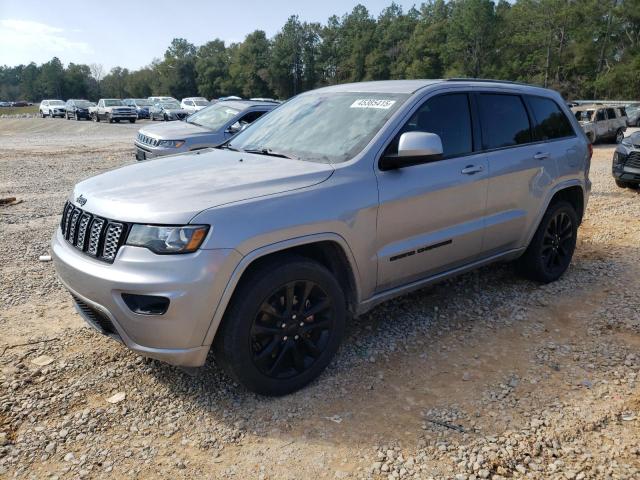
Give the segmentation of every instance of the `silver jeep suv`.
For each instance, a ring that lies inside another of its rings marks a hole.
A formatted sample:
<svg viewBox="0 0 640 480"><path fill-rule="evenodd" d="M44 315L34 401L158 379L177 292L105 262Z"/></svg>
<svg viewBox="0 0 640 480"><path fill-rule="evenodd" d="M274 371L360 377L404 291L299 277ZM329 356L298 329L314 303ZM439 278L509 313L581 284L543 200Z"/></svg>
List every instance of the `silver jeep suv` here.
<svg viewBox="0 0 640 480"><path fill-rule="evenodd" d="M463 80L403 80L337 85L301 94L259 119L220 148L203 150L124 167L80 182L71 193L51 243L57 271L86 322L141 354L188 368L203 365L211 348L218 364L249 389L264 394L281 395L303 387L322 372L338 349L348 318L363 314L382 301L492 262L516 260L520 272L539 282L551 282L560 277L570 264L589 191L590 144L560 95L552 91L513 83Z"/></svg>

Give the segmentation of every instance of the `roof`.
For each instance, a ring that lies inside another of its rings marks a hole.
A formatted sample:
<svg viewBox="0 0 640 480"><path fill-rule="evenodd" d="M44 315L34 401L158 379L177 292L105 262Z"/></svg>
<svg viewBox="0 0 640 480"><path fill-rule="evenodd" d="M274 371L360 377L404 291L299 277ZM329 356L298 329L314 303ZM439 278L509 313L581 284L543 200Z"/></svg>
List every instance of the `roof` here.
<svg viewBox="0 0 640 480"><path fill-rule="evenodd" d="M244 110L252 107L261 106L270 106L275 107L279 105L279 103L275 102L262 101L240 100L224 100L217 103L227 105L238 110Z"/></svg>
<svg viewBox="0 0 640 480"><path fill-rule="evenodd" d="M572 111L591 110L595 110L599 108L618 108L621 106L619 105L612 105L604 103L600 103L596 104L581 104L571 108Z"/></svg>
<svg viewBox="0 0 640 480"><path fill-rule="evenodd" d="M515 82L487 79L463 78L452 78L448 79L424 79L372 81L341 84L326 87L319 89L323 91L340 92L385 93L401 93L410 94L429 86L451 82L462 84L469 86L485 86L489 85L508 87L510 88L517 87L545 90L549 90L538 86Z"/></svg>

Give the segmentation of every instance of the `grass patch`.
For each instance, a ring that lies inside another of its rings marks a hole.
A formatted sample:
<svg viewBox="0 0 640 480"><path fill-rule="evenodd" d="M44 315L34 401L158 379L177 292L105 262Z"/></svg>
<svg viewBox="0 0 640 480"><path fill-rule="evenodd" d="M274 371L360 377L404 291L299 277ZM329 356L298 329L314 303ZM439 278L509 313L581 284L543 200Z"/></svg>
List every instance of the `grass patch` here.
<svg viewBox="0 0 640 480"><path fill-rule="evenodd" d="M19 107L0 107L0 115L6 114L7 115L32 114L35 113L37 114L39 110L39 105L31 105L33 106Z"/></svg>

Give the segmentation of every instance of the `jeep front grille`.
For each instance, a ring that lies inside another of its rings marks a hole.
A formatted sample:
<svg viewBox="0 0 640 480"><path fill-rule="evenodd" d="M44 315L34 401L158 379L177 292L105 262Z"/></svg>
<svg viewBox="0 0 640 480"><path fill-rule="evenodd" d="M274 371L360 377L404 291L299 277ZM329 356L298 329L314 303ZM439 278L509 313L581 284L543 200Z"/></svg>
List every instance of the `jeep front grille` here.
<svg viewBox="0 0 640 480"><path fill-rule="evenodd" d="M128 224L95 216L67 202L64 208L61 223L62 234L68 242L88 255L109 263L114 261L118 251L125 239L128 231Z"/></svg>
<svg viewBox="0 0 640 480"><path fill-rule="evenodd" d="M155 138L147 136L139 132L137 138L140 143L151 146L158 146L159 142L159 140Z"/></svg>

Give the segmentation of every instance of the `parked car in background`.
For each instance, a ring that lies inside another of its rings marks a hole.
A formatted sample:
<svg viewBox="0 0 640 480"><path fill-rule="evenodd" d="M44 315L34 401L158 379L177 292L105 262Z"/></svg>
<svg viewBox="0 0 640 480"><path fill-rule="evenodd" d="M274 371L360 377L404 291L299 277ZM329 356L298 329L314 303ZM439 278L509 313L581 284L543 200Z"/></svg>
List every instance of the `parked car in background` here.
<svg viewBox="0 0 640 480"><path fill-rule="evenodd" d="M640 127L640 104L632 104L625 107L627 118L627 125L630 126Z"/></svg>
<svg viewBox="0 0 640 480"><path fill-rule="evenodd" d="M640 132L636 132L624 138L621 143L617 146L613 156L612 169L613 176L617 185L622 188L638 188L640 185Z"/></svg>
<svg viewBox="0 0 640 480"><path fill-rule="evenodd" d="M144 160L160 156L218 146L278 105L274 103L243 101L227 101L212 105L191 115L183 122L175 122L159 125L149 125L140 129L135 140L136 156L137 160Z"/></svg>
<svg viewBox="0 0 640 480"><path fill-rule="evenodd" d="M91 119L90 108L93 104L87 100L81 99L71 99L66 102L65 109L66 109L65 116L67 120L73 119L78 120L83 118L89 120Z"/></svg>
<svg viewBox="0 0 640 480"><path fill-rule="evenodd" d="M627 118L623 107L616 106L596 105L579 105L571 109L591 143L599 141L613 141L616 143L620 143L624 137L627 126Z"/></svg>
<svg viewBox="0 0 640 480"><path fill-rule="evenodd" d="M0 101L0 107L10 107L12 106L12 102L6 101Z"/></svg>
<svg viewBox="0 0 640 480"><path fill-rule="evenodd" d="M146 119L150 118L149 109L154 105L149 99L132 98L123 99L123 103L128 106L135 108L139 120L140 119Z"/></svg>
<svg viewBox="0 0 640 480"><path fill-rule="evenodd" d="M11 106L16 107L25 107L29 105L30 104L26 101L23 100L19 101L11 102Z"/></svg>
<svg viewBox="0 0 640 480"><path fill-rule="evenodd" d="M335 85L295 96L219 147L126 166L79 182L69 195L50 247L56 270L87 323L143 355L191 368L205 364L210 348L217 362L235 381L260 394L283 395L301 388L320 375L338 350L350 317L360 315L389 299L497 261L517 260L520 274L545 284L559 279L570 265L591 186L589 171L592 148L559 94L543 88L493 81L398 80Z"/></svg>
<svg viewBox="0 0 640 480"><path fill-rule="evenodd" d="M66 109L65 108L65 103L61 100L54 100L48 99L41 102L39 108L39 113L41 118L50 117L59 117L61 118L65 116Z"/></svg>
<svg viewBox="0 0 640 480"><path fill-rule="evenodd" d="M218 101L237 100L242 100L242 98L237 96L227 96L225 97L221 97L216 100ZM212 99L212 103L214 100L215 99Z"/></svg>
<svg viewBox="0 0 640 480"><path fill-rule="evenodd" d="M149 108L149 116L150 120L159 120L168 121L181 120L187 117L190 114L184 109L180 105L177 101L159 101Z"/></svg>
<svg viewBox="0 0 640 480"><path fill-rule="evenodd" d="M127 120L131 123L135 123L137 116L135 109L132 107L124 104L121 99L100 99L98 102L96 107L91 107L91 113L92 119L96 122L103 120L113 123L114 122L118 123L122 120Z"/></svg>
<svg viewBox="0 0 640 480"><path fill-rule="evenodd" d="M205 108L211 104L206 98L202 97L189 97L183 99L180 106L190 114Z"/></svg>
<svg viewBox="0 0 640 480"><path fill-rule="evenodd" d="M179 103L179 101L173 97L167 96L152 96L147 99L153 104L157 103L158 102L172 102Z"/></svg>

